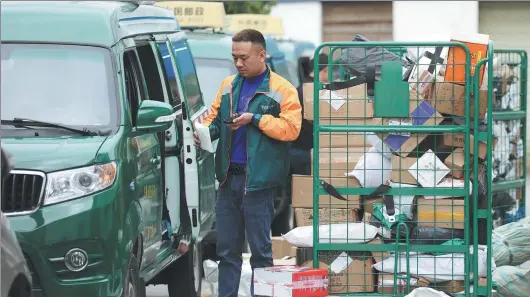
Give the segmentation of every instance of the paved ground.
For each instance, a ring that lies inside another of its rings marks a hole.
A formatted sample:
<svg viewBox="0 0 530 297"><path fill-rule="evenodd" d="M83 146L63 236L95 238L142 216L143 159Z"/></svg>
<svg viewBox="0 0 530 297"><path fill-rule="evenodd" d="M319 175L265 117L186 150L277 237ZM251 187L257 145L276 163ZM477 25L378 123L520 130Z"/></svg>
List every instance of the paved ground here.
<svg viewBox="0 0 530 297"><path fill-rule="evenodd" d="M148 286L147 289L147 297L168 297L167 288L167 286L163 285L159 285L155 286ZM210 288L209 290L209 285L204 281L203 280L202 288L203 288L202 292L201 297L210 297L211 295Z"/></svg>

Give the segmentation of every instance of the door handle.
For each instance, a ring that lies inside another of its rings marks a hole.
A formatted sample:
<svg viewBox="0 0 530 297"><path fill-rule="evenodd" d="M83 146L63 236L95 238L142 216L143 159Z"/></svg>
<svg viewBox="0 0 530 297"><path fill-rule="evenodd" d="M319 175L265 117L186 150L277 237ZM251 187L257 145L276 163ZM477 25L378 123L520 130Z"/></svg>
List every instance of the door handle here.
<svg viewBox="0 0 530 297"><path fill-rule="evenodd" d="M161 157L157 156L152 158L151 157L151 161L150 159L152 165L159 165L161 162Z"/></svg>

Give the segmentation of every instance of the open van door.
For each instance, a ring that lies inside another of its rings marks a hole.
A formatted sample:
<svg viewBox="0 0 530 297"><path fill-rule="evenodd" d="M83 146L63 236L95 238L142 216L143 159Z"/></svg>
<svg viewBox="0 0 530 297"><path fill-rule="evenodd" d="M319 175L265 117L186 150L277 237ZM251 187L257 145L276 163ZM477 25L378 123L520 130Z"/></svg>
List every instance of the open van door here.
<svg viewBox="0 0 530 297"><path fill-rule="evenodd" d="M211 230L215 217L215 206L216 196L215 185L214 154L197 148L193 145L194 141L193 134L194 130L193 123L200 122L206 117L208 110L204 104L192 55L183 33L177 33L168 36L167 44L170 50L172 64L178 71L179 75L178 79L180 86L181 92L184 96L182 121L184 146L183 151L185 190L186 198L192 225L193 237L200 241Z"/></svg>

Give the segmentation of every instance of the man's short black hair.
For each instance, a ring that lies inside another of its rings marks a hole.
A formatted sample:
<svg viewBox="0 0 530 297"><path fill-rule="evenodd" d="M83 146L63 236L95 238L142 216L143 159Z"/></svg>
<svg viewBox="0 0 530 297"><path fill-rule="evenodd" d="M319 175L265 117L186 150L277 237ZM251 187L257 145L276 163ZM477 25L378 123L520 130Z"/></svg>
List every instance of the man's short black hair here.
<svg viewBox="0 0 530 297"><path fill-rule="evenodd" d="M262 46L265 51L266 49L266 44L265 39L263 35L260 31L252 29L244 29L233 36L232 39L233 42L250 42L253 44L258 44Z"/></svg>
<svg viewBox="0 0 530 297"><path fill-rule="evenodd" d="M319 67L318 71L321 71L330 65L327 64L329 64L328 55L324 53L320 53L318 57L318 63ZM310 69L309 73L313 72L314 68L314 57L313 55L310 59L309 68Z"/></svg>

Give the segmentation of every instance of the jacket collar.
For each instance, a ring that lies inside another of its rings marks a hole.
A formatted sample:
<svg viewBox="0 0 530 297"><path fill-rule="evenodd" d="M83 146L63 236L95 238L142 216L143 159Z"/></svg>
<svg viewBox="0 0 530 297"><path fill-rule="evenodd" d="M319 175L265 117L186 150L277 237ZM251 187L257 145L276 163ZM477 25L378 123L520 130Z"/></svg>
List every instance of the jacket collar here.
<svg viewBox="0 0 530 297"><path fill-rule="evenodd" d="M270 90L270 78L271 72L270 68L267 64L266 67L266 73L265 77L262 82L258 87L256 91L258 93L268 93ZM240 87L243 80L243 77L238 73L232 82L232 89L234 89Z"/></svg>

